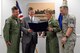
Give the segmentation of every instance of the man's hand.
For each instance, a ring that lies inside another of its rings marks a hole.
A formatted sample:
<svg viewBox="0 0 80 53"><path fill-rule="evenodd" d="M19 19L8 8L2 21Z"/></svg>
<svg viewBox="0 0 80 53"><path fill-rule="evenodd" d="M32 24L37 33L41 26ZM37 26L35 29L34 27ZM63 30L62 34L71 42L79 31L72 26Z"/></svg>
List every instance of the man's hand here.
<svg viewBox="0 0 80 53"><path fill-rule="evenodd" d="M61 41L63 45L64 44L65 44L67 40L67 38L66 37L62 37Z"/></svg>
<svg viewBox="0 0 80 53"><path fill-rule="evenodd" d="M30 33L33 31L30 29L26 30Z"/></svg>
<svg viewBox="0 0 80 53"><path fill-rule="evenodd" d="M53 28L52 27L48 27L48 31L52 32L53 30Z"/></svg>
<svg viewBox="0 0 80 53"><path fill-rule="evenodd" d="M11 42L10 41L6 41L7 46L11 46Z"/></svg>

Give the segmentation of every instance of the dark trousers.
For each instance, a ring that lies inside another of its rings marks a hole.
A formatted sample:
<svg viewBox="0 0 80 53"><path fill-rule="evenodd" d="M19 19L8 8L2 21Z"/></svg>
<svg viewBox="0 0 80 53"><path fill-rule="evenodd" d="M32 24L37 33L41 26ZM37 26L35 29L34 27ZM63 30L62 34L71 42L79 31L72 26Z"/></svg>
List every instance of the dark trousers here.
<svg viewBox="0 0 80 53"><path fill-rule="evenodd" d="M36 45L35 43L34 45L33 38L30 43L27 44L23 43L22 44L22 53L35 53Z"/></svg>

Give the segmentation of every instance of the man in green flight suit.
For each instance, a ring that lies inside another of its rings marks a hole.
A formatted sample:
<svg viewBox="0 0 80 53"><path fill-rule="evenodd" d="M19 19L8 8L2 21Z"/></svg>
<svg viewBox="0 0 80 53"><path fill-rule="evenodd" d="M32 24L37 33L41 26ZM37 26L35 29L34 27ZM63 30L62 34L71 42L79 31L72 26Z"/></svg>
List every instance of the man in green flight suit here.
<svg viewBox="0 0 80 53"><path fill-rule="evenodd" d="M48 8L45 12L45 14L48 19L48 30L46 36L47 36L46 39L46 53L59 53L59 47L58 43L57 32L61 31L60 30L58 23L53 17L52 15L52 11L49 9Z"/></svg>
<svg viewBox="0 0 80 53"><path fill-rule="evenodd" d="M7 20L6 18L5 25L3 31L4 37L7 47L7 53L19 53L19 49L20 35L20 21L18 17L19 13L19 9L15 6L12 8L12 16L10 16Z"/></svg>

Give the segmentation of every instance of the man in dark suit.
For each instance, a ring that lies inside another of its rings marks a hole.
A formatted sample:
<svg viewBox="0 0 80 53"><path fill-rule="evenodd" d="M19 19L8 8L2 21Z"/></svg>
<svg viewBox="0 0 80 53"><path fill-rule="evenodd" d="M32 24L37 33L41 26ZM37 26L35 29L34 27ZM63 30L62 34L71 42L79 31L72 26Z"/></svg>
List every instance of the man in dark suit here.
<svg viewBox="0 0 80 53"><path fill-rule="evenodd" d="M30 28L28 24L28 23L32 23L36 22L36 23L40 20L33 16L35 15L35 14L32 7L29 7L28 12L28 17L23 18L22 28L21 26L21 28L23 33L22 42L22 52L25 53L34 53L35 51L36 46L37 42L37 32L33 32Z"/></svg>

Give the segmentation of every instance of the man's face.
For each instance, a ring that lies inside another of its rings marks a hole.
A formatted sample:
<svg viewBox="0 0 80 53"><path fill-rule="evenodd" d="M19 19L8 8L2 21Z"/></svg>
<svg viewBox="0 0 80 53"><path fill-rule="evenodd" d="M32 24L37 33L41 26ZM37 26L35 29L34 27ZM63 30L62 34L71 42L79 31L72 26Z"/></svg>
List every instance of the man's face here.
<svg viewBox="0 0 80 53"><path fill-rule="evenodd" d="M18 17L19 13L19 10L15 10L12 12L14 14L12 15Z"/></svg>
<svg viewBox="0 0 80 53"><path fill-rule="evenodd" d="M60 7L60 12L63 16L64 15L69 11L67 9L62 7L61 9Z"/></svg>
<svg viewBox="0 0 80 53"><path fill-rule="evenodd" d="M46 19L50 19L52 15L49 13L45 13L45 16L48 18Z"/></svg>
<svg viewBox="0 0 80 53"><path fill-rule="evenodd" d="M34 16L35 14L36 13L32 10L30 10L29 13L30 16Z"/></svg>

